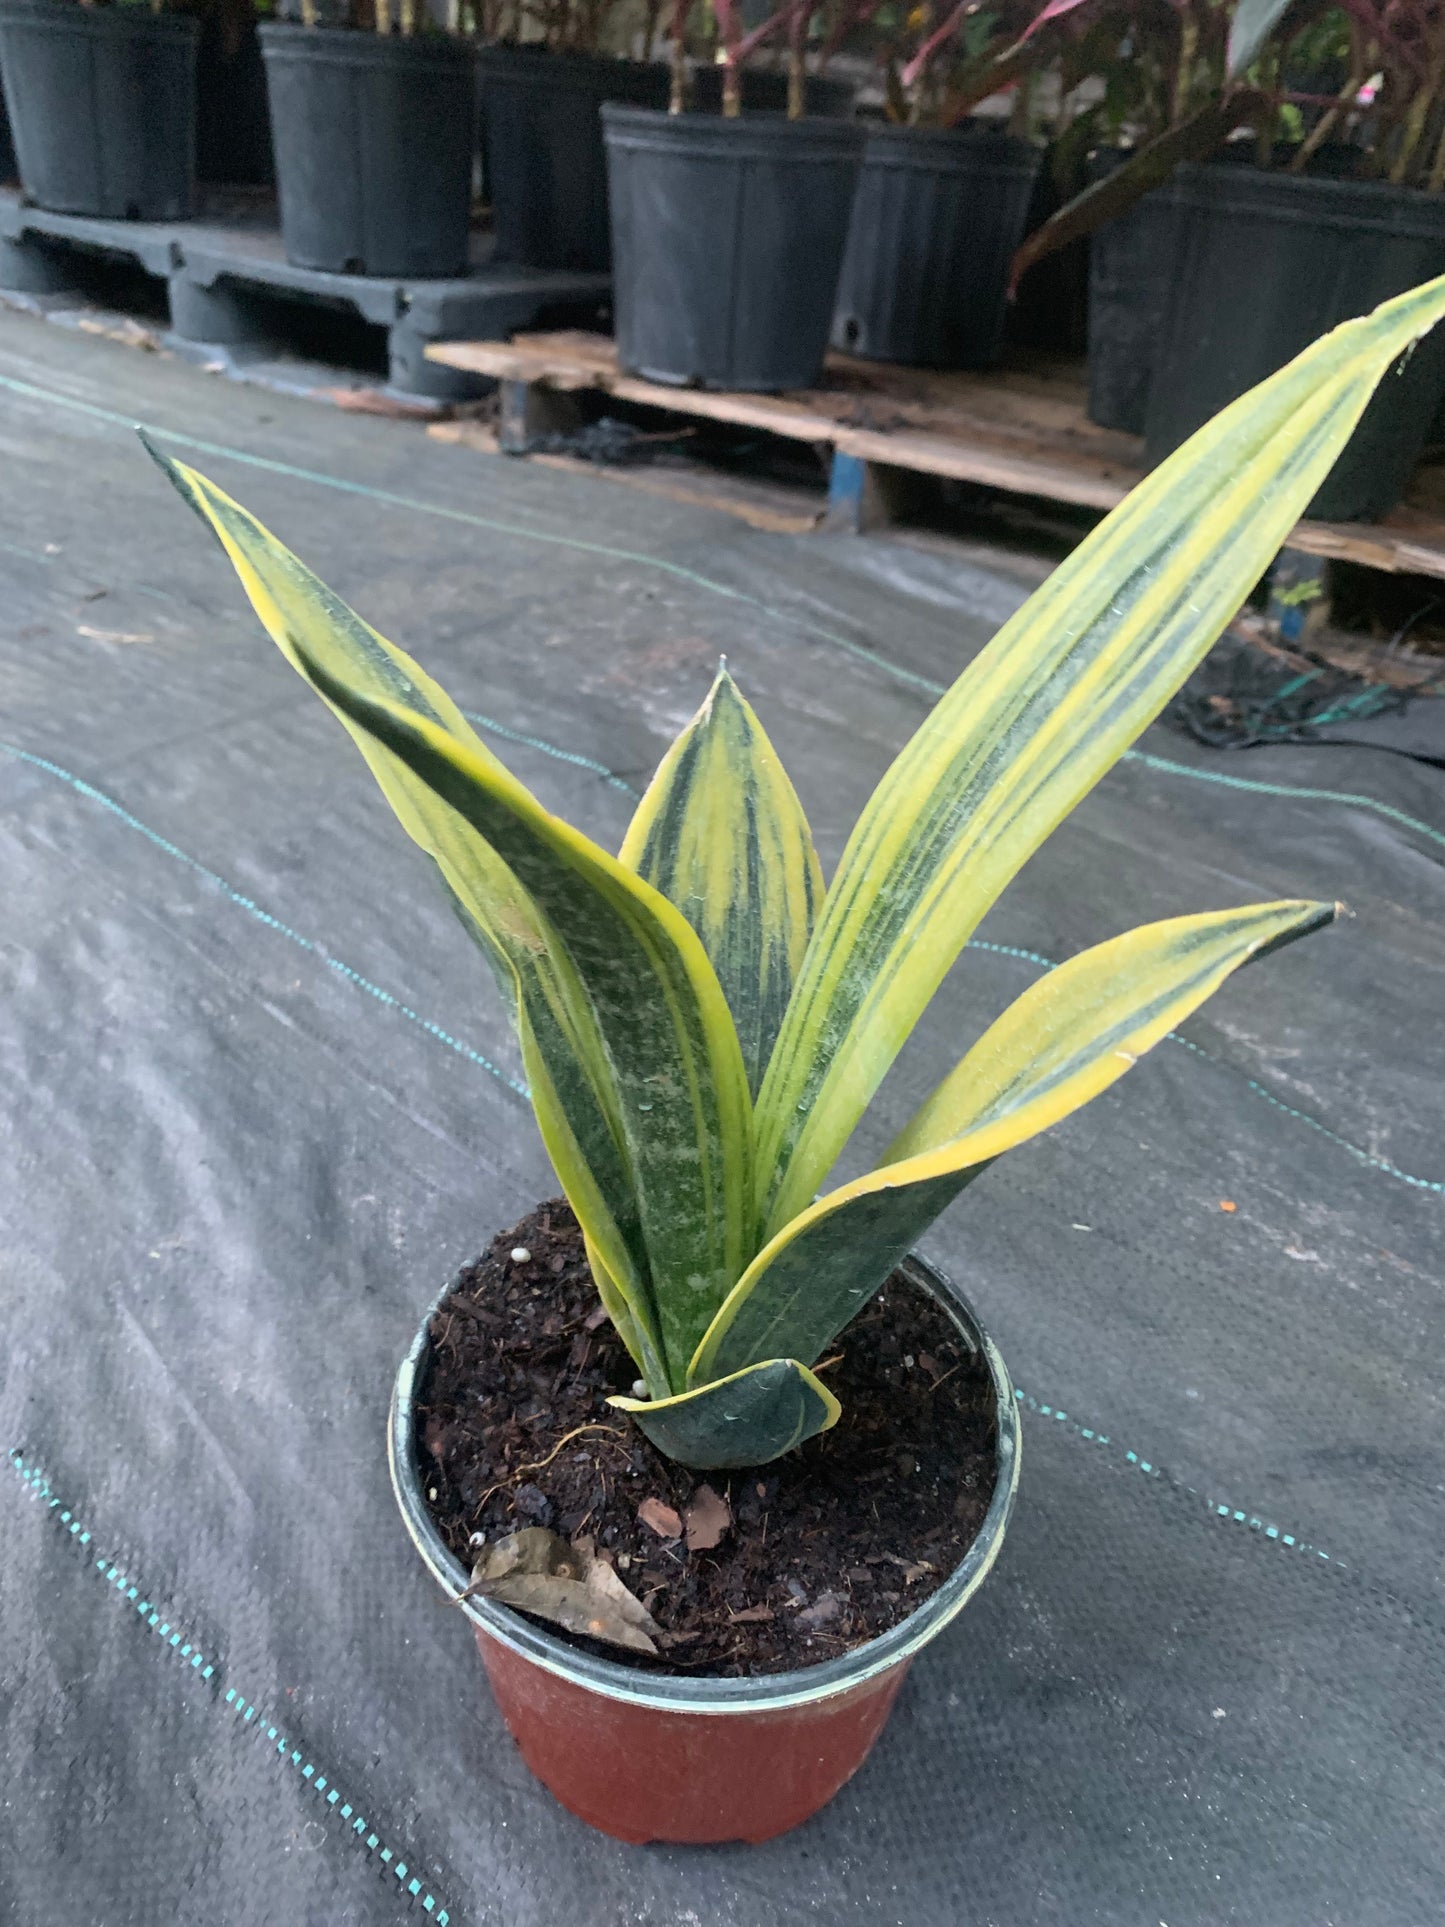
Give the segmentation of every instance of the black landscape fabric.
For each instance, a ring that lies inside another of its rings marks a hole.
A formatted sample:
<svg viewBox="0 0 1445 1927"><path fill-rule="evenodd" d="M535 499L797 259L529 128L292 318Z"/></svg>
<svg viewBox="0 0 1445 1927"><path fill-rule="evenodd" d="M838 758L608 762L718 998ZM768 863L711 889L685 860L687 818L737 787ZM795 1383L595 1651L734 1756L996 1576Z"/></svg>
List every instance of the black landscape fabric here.
<svg viewBox="0 0 1445 1927"><path fill-rule="evenodd" d="M998 1569L963 1618L917 1664L875 1756L816 1823L761 1849L629 1849L586 1830L531 1781L492 1707L464 1621L445 1606L404 1537L387 1484L382 1430L392 1374L434 1292L501 1227L553 1190L491 980L346 739L258 629L227 563L140 451L136 419L250 505L379 628L419 654L547 803L615 847L639 787L725 654L795 777L828 865L886 761L1039 573L1027 562L846 538L769 536L697 506L427 441L420 429L284 401L98 340L0 316L0 1232L5 1338L0 1380L0 1918L23 1927L262 1927L431 1920L501 1927L1033 1927L1422 1927L1445 1914L1441 1517L1445 1502L1445 771L1365 747L1214 754L1157 727L1026 869L938 995L859 1148L876 1153L943 1068L1047 962L1146 919L1285 894L1344 898L1354 918L1248 972L1089 1110L998 1164L935 1229L925 1248L969 1290L1023 1389L1022 1495Z"/></svg>

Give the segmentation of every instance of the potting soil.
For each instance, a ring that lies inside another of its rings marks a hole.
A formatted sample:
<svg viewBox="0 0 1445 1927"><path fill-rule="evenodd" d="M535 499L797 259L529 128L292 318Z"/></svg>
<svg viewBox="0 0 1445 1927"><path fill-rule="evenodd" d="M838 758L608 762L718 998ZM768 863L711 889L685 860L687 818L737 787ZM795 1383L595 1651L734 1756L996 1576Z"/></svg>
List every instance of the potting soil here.
<svg viewBox="0 0 1445 1927"><path fill-rule="evenodd" d="M544 801L615 847L642 782L725 653L798 783L829 866L877 777L935 696L1028 590L1032 564L857 539L763 535L710 510L427 441L419 429L266 397L103 341L0 316L0 540L3 1262L0 1919L81 1927L439 1922L521 1927L934 1927L1155 1927L1420 1927L1445 1909L1442 1526L1445 1522L1445 771L1368 747L1269 747L1227 757L1156 727L1028 867L965 951L877 1103L854 1162L876 1153L989 1019L1052 962L1143 919L1289 894L1344 897L1354 919L1246 972L1092 1107L990 1170L925 1243L966 1286L1015 1373L1025 1417L1021 1498L997 1569L962 1618L918 1660L876 1754L815 1823L759 1849L629 1849L586 1830L531 1781L490 1703L464 1621L444 1605L404 1536L387 1484L382 1431L391 1377L435 1291L502 1226L554 1191L492 982L342 733L261 634L230 570L134 442L135 418L250 505L372 621L423 658Z"/></svg>
<svg viewBox="0 0 1445 1927"><path fill-rule="evenodd" d="M606 1399L631 1388L638 1369L598 1307L580 1228L566 1200L559 1197L498 1232L476 1266L465 1267L430 1321L431 1356L416 1393L422 1483L429 1512L464 1572L518 1528L541 1525L574 1544L585 1535L647 1606L658 1627L661 1658L641 1661L643 1669L732 1678L791 1670L842 1656L897 1625L944 1584L979 1535L993 1494L998 1457L997 1399L984 1356L967 1351L949 1314L899 1272L829 1350L822 1374L843 1409L837 1425L796 1451L754 1468L697 1474L667 1458ZM625 1649L583 1648L634 1665Z"/></svg>

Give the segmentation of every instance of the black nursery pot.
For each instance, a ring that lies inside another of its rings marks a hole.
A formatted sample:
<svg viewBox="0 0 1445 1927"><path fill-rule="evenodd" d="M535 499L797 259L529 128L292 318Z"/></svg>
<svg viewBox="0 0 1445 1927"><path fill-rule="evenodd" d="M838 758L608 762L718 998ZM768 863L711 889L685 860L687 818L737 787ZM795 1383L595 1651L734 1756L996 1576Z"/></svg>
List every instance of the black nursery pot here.
<svg viewBox="0 0 1445 1927"><path fill-rule="evenodd" d="M53 0L0 0L0 65L21 183L30 201L49 210L118 219L186 219L193 211L195 170L196 56L199 28L195 19L130 7L86 8Z"/></svg>
<svg viewBox="0 0 1445 1927"><path fill-rule="evenodd" d="M475 59L471 44L437 34L383 36L340 29L265 22L260 28L272 125L283 242L292 265L335 272L404 276L452 276L466 273L475 121Z"/></svg>
<svg viewBox="0 0 1445 1927"><path fill-rule="evenodd" d="M1153 189L1115 220L1106 223L1090 237L1088 317L1088 418L1097 425L1142 436L1145 431L1153 368L1170 300L1174 225L1174 193L1172 184ZM1095 179L1103 178L1120 164L1122 154L1100 155L1090 171Z"/></svg>
<svg viewBox="0 0 1445 1927"><path fill-rule="evenodd" d="M833 346L866 358L933 367L986 367L996 359L1002 341L1009 262L1021 239L1041 155L1030 143L975 125L955 129L869 127L840 278L832 334Z"/></svg>
<svg viewBox="0 0 1445 1927"><path fill-rule="evenodd" d="M1078 357L1086 350L1090 238L1080 236L1035 262L1023 275L1006 312L1004 339L1007 345ZM1047 149L1043 154L1030 199L1023 238L1027 238L1065 205L1073 190L1061 187L1054 170L1055 149Z"/></svg>
<svg viewBox="0 0 1445 1927"><path fill-rule="evenodd" d="M479 58L480 97L487 180L497 236L497 258L545 268L604 272L610 264L606 161L598 109L612 101L666 109L670 74L662 65L499 45L482 49Z"/></svg>
<svg viewBox="0 0 1445 1927"><path fill-rule="evenodd" d="M8 116L4 101L3 88L0 88L0 182L7 182L16 178L16 163Z"/></svg>
<svg viewBox="0 0 1445 1927"><path fill-rule="evenodd" d="M848 120L665 114L607 104L602 110L608 160L618 355L624 368L660 382L763 392L812 385L821 373L864 139L863 127Z"/></svg>
<svg viewBox="0 0 1445 1927"><path fill-rule="evenodd" d="M606 158L599 111L604 101L665 111L672 79L667 66L594 56L552 53L541 48L496 45L479 54L480 104L486 173L497 237L497 258L540 267L601 272L611 267ZM744 111L785 110L787 99L786 74L745 71L741 79ZM850 84L810 75L805 86L808 114L841 117L852 113L854 91ZM717 67L703 67L693 75L693 103L697 111L717 113L721 105L721 74Z"/></svg>
<svg viewBox="0 0 1445 1927"><path fill-rule="evenodd" d="M1219 164L1181 170L1176 189L1175 243L1170 262L1171 299L1154 371L1147 420L1146 458L1157 463L1221 408L1264 379L1324 332L1445 270L1445 206L1441 197L1371 182L1300 177ZM1396 503L1423 448L1445 383L1445 331L1437 329L1385 376L1354 434L1310 505L1309 515L1328 520L1378 519Z"/></svg>
<svg viewBox="0 0 1445 1927"><path fill-rule="evenodd" d="M203 18L197 68L197 175L200 182L255 185L269 184L275 179L264 67L255 25L247 22L232 39L221 13L212 9Z"/></svg>

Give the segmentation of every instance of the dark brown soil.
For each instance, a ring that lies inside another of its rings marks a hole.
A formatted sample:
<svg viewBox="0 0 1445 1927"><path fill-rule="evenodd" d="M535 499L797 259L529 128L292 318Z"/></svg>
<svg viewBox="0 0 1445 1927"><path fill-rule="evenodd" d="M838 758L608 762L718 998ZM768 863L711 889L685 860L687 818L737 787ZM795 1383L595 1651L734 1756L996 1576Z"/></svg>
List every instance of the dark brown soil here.
<svg viewBox="0 0 1445 1927"><path fill-rule="evenodd" d="M606 1397L630 1389L636 1368L600 1310L574 1214L556 1199L496 1238L486 1254L465 1271L431 1321L432 1355L418 1403L423 1489L442 1536L470 1570L479 1533L491 1540L529 1524L592 1538L664 1630L662 1661L574 1642L628 1664L718 1676L761 1674L819 1663L887 1630L922 1603L957 1565L978 1532L993 1490L995 1430L992 1387L985 1364L966 1350L942 1309L898 1273L843 1335L819 1370L844 1406L839 1425L780 1460L752 1470L695 1475L662 1456ZM706 1484L729 1502L733 1522L715 1549L691 1551L638 1518L645 1501L683 1515ZM523 1264L509 1258L517 1246L531 1253Z"/></svg>

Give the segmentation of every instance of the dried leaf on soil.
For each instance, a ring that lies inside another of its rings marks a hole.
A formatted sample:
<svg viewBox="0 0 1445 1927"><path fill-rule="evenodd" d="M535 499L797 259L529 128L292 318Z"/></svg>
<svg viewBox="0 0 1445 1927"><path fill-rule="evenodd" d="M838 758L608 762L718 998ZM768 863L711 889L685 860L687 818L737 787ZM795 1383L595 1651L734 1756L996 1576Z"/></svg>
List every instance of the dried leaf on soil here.
<svg viewBox="0 0 1445 1927"><path fill-rule="evenodd" d="M732 1525L733 1517L730 1506L709 1484L702 1484L697 1489L691 1502L684 1508L685 1535L688 1551L703 1551L715 1548Z"/></svg>
<svg viewBox="0 0 1445 1927"><path fill-rule="evenodd" d="M663 1540L677 1540L683 1536L683 1524L678 1512L654 1495L642 1501L638 1508L638 1519Z"/></svg>
<svg viewBox="0 0 1445 1927"><path fill-rule="evenodd" d="M642 1603L629 1591L608 1562L596 1557L590 1540L571 1546L561 1536L540 1527L528 1527L480 1551L471 1582L462 1597L480 1595L548 1620L568 1630L600 1641L655 1655L659 1629Z"/></svg>

